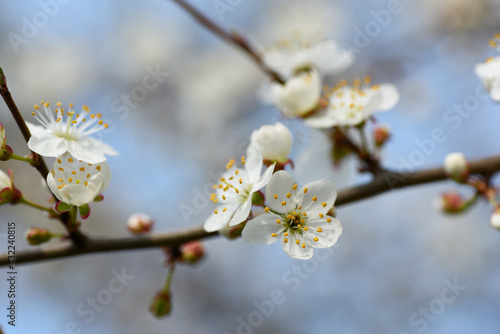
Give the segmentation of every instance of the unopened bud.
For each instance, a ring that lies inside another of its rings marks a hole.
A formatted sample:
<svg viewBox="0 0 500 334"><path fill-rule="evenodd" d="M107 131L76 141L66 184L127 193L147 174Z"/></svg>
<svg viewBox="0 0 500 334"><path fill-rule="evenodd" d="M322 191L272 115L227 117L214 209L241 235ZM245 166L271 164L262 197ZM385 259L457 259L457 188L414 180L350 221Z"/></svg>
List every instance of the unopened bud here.
<svg viewBox="0 0 500 334"><path fill-rule="evenodd" d="M167 315L171 312L171 295L169 292L159 291L155 296L151 304L150 303L149 311L156 317L163 317Z"/></svg>
<svg viewBox="0 0 500 334"><path fill-rule="evenodd" d="M201 259L202 259L205 253L204 247L203 246L201 242L197 240L196 240L184 244L180 246L181 258L182 262L186 263L187 264L193 264L197 262Z"/></svg>
<svg viewBox="0 0 500 334"><path fill-rule="evenodd" d="M449 191L445 193L441 196L440 202L440 206L442 211L446 213L459 213L463 211L463 207L465 202L461 194L455 191Z"/></svg>
<svg viewBox="0 0 500 334"><path fill-rule="evenodd" d="M0 204L10 203L12 204L16 204L22 199L22 195L20 191L16 189L13 183L13 172L9 168L9 175L0 170Z"/></svg>
<svg viewBox="0 0 500 334"><path fill-rule="evenodd" d="M466 158L463 153L458 152L452 153L447 155L444 161L444 169L446 174L451 178L460 183L463 183L466 179L469 173L469 164Z"/></svg>
<svg viewBox="0 0 500 334"><path fill-rule="evenodd" d="M219 234L231 240L234 239L241 237L242 231L246 224L245 222L240 223L240 224L232 226L227 226L219 230Z"/></svg>
<svg viewBox="0 0 500 334"><path fill-rule="evenodd" d="M263 205L265 201L263 196L261 192L257 191L252 194L252 204L256 206L261 206Z"/></svg>
<svg viewBox="0 0 500 334"><path fill-rule="evenodd" d="M137 235L149 233L151 231L154 221L150 216L144 213L135 213L128 218L127 225L128 230L132 233Z"/></svg>
<svg viewBox="0 0 500 334"><path fill-rule="evenodd" d="M25 234L25 238L31 246L32 245L39 245L48 241L53 237L52 233L47 229L43 228L31 227L33 228L28 229Z"/></svg>
<svg viewBox="0 0 500 334"><path fill-rule="evenodd" d="M286 126L279 122L278 122L273 125L265 125L254 131L251 136L251 143L258 146L260 149L264 160L268 160L274 162L279 162L284 163L288 161L288 156L292 146L292 134Z"/></svg>
<svg viewBox="0 0 500 334"><path fill-rule="evenodd" d="M4 148L6 144L6 138L4 125L0 123L0 148Z"/></svg>
<svg viewBox="0 0 500 334"><path fill-rule="evenodd" d="M374 129L373 133L375 145L378 147L382 146L387 142L391 135L390 131L390 127L387 125L379 125Z"/></svg>

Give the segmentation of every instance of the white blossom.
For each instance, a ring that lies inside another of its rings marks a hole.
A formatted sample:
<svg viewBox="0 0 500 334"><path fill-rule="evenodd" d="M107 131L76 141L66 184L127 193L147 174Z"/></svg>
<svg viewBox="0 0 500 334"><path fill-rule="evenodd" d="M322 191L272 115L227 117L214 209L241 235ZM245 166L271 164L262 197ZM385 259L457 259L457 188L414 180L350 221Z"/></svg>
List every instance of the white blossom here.
<svg viewBox="0 0 500 334"><path fill-rule="evenodd" d="M496 101L500 101L500 57L493 58L489 58L486 62L482 63L476 64L474 69L477 76L478 76L485 87L490 93L492 99Z"/></svg>
<svg viewBox="0 0 500 334"><path fill-rule="evenodd" d="M281 162L287 162L292 145L292 135L290 131L286 126L279 122L278 122L273 125L265 125L252 133L251 138L251 143L257 145L261 151L263 159Z"/></svg>
<svg viewBox="0 0 500 334"><path fill-rule="evenodd" d="M84 105L80 113L73 111L73 104L69 104L69 110L65 111L59 101L55 112L52 111L48 102L42 102L42 112L37 104L35 107L36 112L32 113L42 126L36 125L26 122L32 135L27 144L31 150L43 156L50 157L57 157L68 152L75 158L90 163L98 163L106 160L105 155L117 155L118 153L112 148L101 141L88 136L109 127L105 122L104 124L101 113L91 114L89 108Z"/></svg>
<svg viewBox="0 0 500 334"><path fill-rule="evenodd" d="M76 206L80 206L92 202L99 193L105 190L109 185L111 178L111 173L109 167L106 162L102 162L95 164L91 164L77 159L68 153L65 153L54 162L53 168L47 176L47 184L49 188L59 201Z"/></svg>
<svg viewBox="0 0 500 334"><path fill-rule="evenodd" d="M347 86L345 82L342 82L326 94L329 99L329 104L326 108L315 113L306 118L305 123L311 127L320 128L328 128L334 126L354 126L359 124L366 120L375 112L386 111L394 107L399 99L399 94L395 86L391 84L385 84L369 86L366 85L369 81L369 78L365 78L365 85L362 85L360 80L355 80L353 86Z"/></svg>
<svg viewBox="0 0 500 334"><path fill-rule="evenodd" d="M300 259L308 259L312 257L314 248L327 248L333 246L337 241L342 232L342 227L338 219L327 214L333 206L336 198L336 191L334 185L326 180L320 180L308 184L299 190L294 178L287 171L279 171L274 174L266 188L266 201L268 205L264 213L247 222L242 234L244 240L250 243L267 245L280 240L284 250L289 256Z"/></svg>
<svg viewBox="0 0 500 334"><path fill-rule="evenodd" d="M263 163L262 155L260 149L254 145L250 145L247 150L247 156L242 157L241 161L244 166L244 169L235 168L235 160L230 160L227 166L227 171L223 173L218 184L214 185L215 192L211 196L211 201L219 204L204 224L204 229L208 232L220 230L228 225L231 226L236 225L246 220L250 213L252 205L252 195L257 191L264 187L269 181L274 170L274 164L271 166L261 175Z"/></svg>
<svg viewBox="0 0 500 334"><path fill-rule="evenodd" d="M444 169L447 175L451 177L456 180L461 180L468 175L469 168L469 164L464 154L459 152L454 152L456 153L451 153L446 156L444 162Z"/></svg>

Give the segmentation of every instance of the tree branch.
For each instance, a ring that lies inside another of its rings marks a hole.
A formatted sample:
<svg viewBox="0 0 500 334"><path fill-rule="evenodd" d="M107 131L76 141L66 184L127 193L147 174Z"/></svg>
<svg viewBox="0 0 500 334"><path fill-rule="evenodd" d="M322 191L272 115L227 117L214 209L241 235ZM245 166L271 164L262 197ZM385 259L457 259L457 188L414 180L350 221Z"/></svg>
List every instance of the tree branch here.
<svg viewBox="0 0 500 334"><path fill-rule="evenodd" d="M176 246L193 240L197 240L215 236L217 232L206 233L201 226L172 232L157 233L147 237L134 237L107 239L88 239L82 247L77 247L72 244L68 244L21 251L16 254L16 264L68 257L84 254L137 249L143 249L164 246ZM448 179L442 168L434 168L420 171L400 173L393 171L387 171L379 175L369 183L357 186L340 191L336 203L336 207L352 203L396 189L429 183ZM500 170L500 155L471 162L471 174L479 174L488 177ZM0 266L5 266L9 263L7 254L0 254Z"/></svg>
<svg viewBox="0 0 500 334"><path fill-rule="evenodd" d="M229 43L237 46L249 55L266 74L270 76L272 80L281 84L286 83L279 74L272 70L264 64L260 55L250 44L245 38L238 33L229 33L227 32L213 21L199 11L184 0L172 0L175 2L192 16L197 21L213 33Z"/></svg>

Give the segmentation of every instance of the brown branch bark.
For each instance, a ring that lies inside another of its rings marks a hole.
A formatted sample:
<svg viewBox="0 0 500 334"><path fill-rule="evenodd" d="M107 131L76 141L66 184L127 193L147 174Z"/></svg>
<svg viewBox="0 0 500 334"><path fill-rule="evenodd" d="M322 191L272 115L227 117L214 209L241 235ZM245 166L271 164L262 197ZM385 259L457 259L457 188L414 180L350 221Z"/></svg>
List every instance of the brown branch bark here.
<svg viewBox="0 0 500 334"><path fill-rule="evenodd" d="M248 54L267 75L269 75L272 80L279 83L284 84L285 82L280 76L279 74L272 70L264 64L260 55L246 39L241 35L237 33L230 33L226 31L221 27L184 0L172 0L175 2L192 16L197 22L222 39L238 47Z"/></svg>
<svg viewBox="0 0 500 334"><path fill-rule="evenodd" d="M83 247L77 247L72 244L37 248L32 250L24 250L17 253L16 258L17 264L61 258L85 254L127 250L153 248L163 246L175 246L189 241L203 239L217 235L218 232L206 233L201 226L172 232L157 233L147 237L134 237L107 239L88 239ZM357 186L340 191L336 202L336 207L360 201L392 190L439 181L446 180L447 176L441 167L413 172L407 172L401 173L390 171L380 174L369 183ZM488 177L500 170L500 156L495 156L471 162L471 174L479 174ZM7 254L0 254L0 267L9 264Z"/></svg>

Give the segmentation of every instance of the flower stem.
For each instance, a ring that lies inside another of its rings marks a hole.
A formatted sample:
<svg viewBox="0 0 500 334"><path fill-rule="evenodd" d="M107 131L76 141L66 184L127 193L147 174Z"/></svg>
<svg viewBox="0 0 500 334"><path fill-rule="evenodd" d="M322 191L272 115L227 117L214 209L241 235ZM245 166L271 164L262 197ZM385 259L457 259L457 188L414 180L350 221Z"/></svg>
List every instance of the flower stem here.
<svg viewBox="0 0 500 334"><path fill-rule="evenodd" d="M21 197L20 203L24 204L25 205L39 210L44 211L54 216L60 217L59 216L61 215L52 209L42 206L33 202L27 200L23 197L22 199Z"/></svg>
<svg viewBox="0 0 500 334"><path fill-rule="evenodd" d="M32 159L25 157L19 156L15 154L12 154L11 159L27 162L33 165L37 164L38 162Z"/></svg>
<svg viewBox="0 0 500 334"><path fill-rule="evenodd" d="M162 291L168 293L170 290L171 283L173 278L173 274L175 269L175 260L172 259L169 264L169 267L165 283L163 287Z"/></svg>

